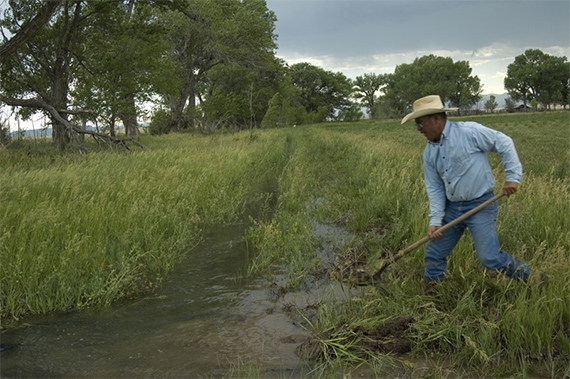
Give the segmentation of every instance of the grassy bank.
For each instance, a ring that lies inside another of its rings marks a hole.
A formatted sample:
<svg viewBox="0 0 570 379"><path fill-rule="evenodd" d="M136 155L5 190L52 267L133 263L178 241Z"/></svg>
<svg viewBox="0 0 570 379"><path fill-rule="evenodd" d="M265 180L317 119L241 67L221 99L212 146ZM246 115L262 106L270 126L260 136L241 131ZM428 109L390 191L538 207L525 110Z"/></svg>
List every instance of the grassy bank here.
<svg viewBox="0 0 570 379"><path fill-rule="evenodd" d="M428 203L424 188L421 155L426 141L411 125L403 126L397 120L307 126L285 129L204 136L194 135L144 136L142 141L150 150L131 153L95 153L87 155L61 155L50 150L0 150L0 307L3 320L18 319L25 315L105 305L119 298L138 296L156 287L180 259L200 240L203 226L233 221L245 215L255 215L247 236L256 253L250 272L270 274L276 264L287 268L289 280L283 291L301 288L308 276L346 280L352 263L371 264L425 236L427 225ZM364 365L380 376L403 359L367 336L393 319L410 322L402 337L409 347L403 367L407 375L420 372L410 357L428 358L432 363L428 376L521 376L534 370L560 377L570 364L570 187L569 112L476 117L476 121L505 132L513 137L526 173L517 195L501 200L498 227L503 248L549 274L549 284L541 291L483 270L476 258L468 234L454 251L449 266L449 278L432 298L423 293L423 254L421 248L391 266L377 285L365 287L352 301L322 305L318 313L307 316L315 332L317 368L311 375L324 377ZM322 239L314 237L316 221L345 229L355 238L335 250L334 264L323 264ZM504 179L499 157L490 157L499 187Z"/></svg>
<svg viewBox="0 0 570 379"><path fill-rule="evenodd" d="M351 302L324 306L320 318L310 320L316 331L316 358L322 362L320 374L324 376L349 363L355 367L365 364L380 376L394 364L393 354L385 350L386 341L373 340L371 336L391 320L413 320L402 338L409 344L411 357L427 358L433 367L427 373L408 360L404 365L410 373L416 370L424 375L523 376L532 372L560 377L568 368L570 352L570 226L569 113L493 116L479 117L477 121L512 135L526 173L518 194L501 201L498 225L502 248L527 261L533 268L547 272L550 279L544 290L538 291L520 282L486 272L478 262L469 235L465 236L455 250L450 261L448 278L435 297L425 297L423 283L423 251L419 249L394 265L383 275L381 283L367 288L364 295L353 298ZM335 254L349 262L366 262L370 265L422 238L427 230L428 203L424 188L421 156L426 140L411 126L402 126L396 121L321 126L295 132L291 162L281 178L277 212L270 222L259 225L249 233L260 248L256 268L262 269L276 262L287 264L291 270L289 288L301 285L304 275L313 274L320 260L317 247L319 241L310 237L315 220L340 226L354 234L355 238ZM497 177L497 193L505 177L498 156L491 156L491 162ZM330 271L331 276L338 278L340 269L346 271L342 263Z"/></svg>
<svg viewBox="0 0 570 379"><path fill-rule="evenodd" d="M201 239L201 227L232 221L241 216L247 204L258 201L275 180L273 176L285 162L286 139L277 133L268 132L254 142L247 133L227 136L168 136L145 140L151 151L128 154L96 153L88 155L60 155L42 151L26 155L18 151L0 150L1 171L0 180L0 258L2 263L0 269L1 313L4 320L17 319L28 313L34 314L108 304L123 297L133 297L157 287L173 265Z"/></svg>

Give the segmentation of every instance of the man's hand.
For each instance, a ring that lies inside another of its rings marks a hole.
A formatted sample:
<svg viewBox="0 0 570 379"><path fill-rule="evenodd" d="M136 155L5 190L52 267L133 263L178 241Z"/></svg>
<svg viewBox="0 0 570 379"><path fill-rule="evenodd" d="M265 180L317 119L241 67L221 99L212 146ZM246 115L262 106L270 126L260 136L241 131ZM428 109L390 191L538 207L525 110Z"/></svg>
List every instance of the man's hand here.
<svg viewBox="0 0 570 379"><path fill-rule="evenodd" d="M440 226L429 226L428 231L428 237L429 237L431 241L435 241L441 238L442 237L442 233L437 230L442 227Z"/></svg>
<svg viewBox="0 0 570 379"><path fill-rule="evenodd" d="M516 182L505 181L504 185L502 190L505 195L508 196L512 195L517 192L518 188L518 183Z"/></svg>

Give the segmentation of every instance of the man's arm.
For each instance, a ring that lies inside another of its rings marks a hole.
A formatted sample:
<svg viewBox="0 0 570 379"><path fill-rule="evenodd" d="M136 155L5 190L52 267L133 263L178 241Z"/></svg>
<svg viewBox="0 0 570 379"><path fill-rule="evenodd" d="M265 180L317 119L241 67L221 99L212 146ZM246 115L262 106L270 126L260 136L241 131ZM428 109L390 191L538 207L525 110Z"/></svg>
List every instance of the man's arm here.
<svg viewBox="0 0 570 379"><path fill-rule="evenodd" d="M497 153L501 156L504 169L506 176L506 181L503 190L506 195L511 195L516 192L517 188L512 184L518 184L522 179L523 174L522 165L519 159L513 140L505 134L499 131L485 127L479 124L475 132L476 143L481 150L487 152L493 152Z"/></svg>
<svg viewBox="0 0 570 379"><path fill-rule="evenodd" d="M430 223L428 229L428 236L433 240L441 238L442 233L437 231L443 224L443 218L445 214L446 198L445 187L435 167L429 161L428 155L424 152L424 172L426 187L430 209Z"/></svg>

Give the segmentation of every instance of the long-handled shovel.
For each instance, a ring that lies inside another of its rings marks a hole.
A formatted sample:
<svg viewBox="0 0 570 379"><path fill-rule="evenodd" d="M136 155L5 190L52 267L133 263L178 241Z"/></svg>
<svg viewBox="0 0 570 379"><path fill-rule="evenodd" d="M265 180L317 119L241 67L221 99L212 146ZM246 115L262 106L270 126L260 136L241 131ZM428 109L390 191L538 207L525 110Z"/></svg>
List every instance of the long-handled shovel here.
<svg viewBox="0 0 570 379"><path fill-rule="evenodd" d="M411 252L425 243L429 241L429 236L426 236L408 247L400 251L394 255L380 263L380 265L373 271L372 278L377 279L379 278L381 273L391 264L395 262L404 256ZM490 204L504 196L504 193L500 193L476 207L450 222L438 229L438 231L443 232L449 229L463 221L484 208Z"/></svg>

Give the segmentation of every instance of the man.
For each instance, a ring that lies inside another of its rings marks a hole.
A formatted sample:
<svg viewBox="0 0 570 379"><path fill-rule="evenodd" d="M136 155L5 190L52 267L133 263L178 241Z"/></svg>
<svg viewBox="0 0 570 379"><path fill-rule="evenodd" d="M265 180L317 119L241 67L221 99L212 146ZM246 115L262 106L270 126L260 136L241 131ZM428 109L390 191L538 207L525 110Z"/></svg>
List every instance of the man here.
<svg viewBox="0 0 570 379"><path fill-rule="evenodd" d="M486 153L495 152L501 156L507 179L501 189L506 196L516 193L522 177L522 167L512 140L507 135L474 122L452 122L447 119L446 111L456 110L458 108L445 108L439 96L433 95L416 100L413 105L413 112L405 116L401 123L414 119L417 130L427 138L428 142L423 154L425 179L430 208L428 235L430 239L425 249L425 267L424 276L429 288L445 279L447 260L466 228L471 232L477 256L483 266L491 270L499 271L510 277L528 281L532 271L527 263L500 249L496 226L498 206L496 201L454 227L442 233L437 229L493 197L495 181Z"/></svg>

